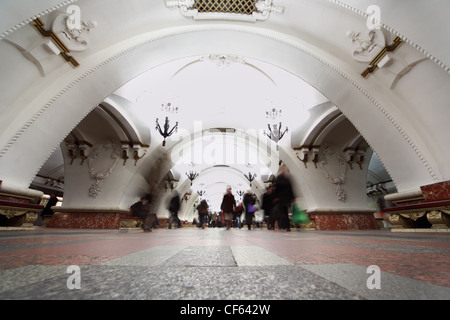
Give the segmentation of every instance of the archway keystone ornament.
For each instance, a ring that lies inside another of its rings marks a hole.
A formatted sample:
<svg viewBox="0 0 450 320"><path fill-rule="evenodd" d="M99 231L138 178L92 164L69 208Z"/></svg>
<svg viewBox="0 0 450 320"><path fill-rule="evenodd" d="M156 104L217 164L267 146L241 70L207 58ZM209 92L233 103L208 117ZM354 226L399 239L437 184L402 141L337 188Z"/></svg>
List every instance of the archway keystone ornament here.
<svg viewBox="0 0 450 320"><path fill-rule="evenodd" d="M347 163L344 157L334 148L330 146L326 146L322 152L320 156L319 166L324 172L326 177L331 183L336 185L336 197L339 201L346 202L346 193L343 187L345 183L347 168Z"/></svg>
<svg viewBox="0 0 450 320"><path fill-rule="evenodd" d="M120 147L112 143L107 143L96 147L95 147L89 156L89 170L91 178L96 180L89 189L89 197L93 198L97 198L102 191L103 186L99 181L106 179L110 175L120 158Z"/></svg>
<svg viewBox="0 0 450 320"><path fill-rule="evenodd" d="M181 14L187 17L193 17L194 20L217 19L242 21L255 22L258 20L264 20L268 19L271 13L274 12L280 14L284 13L284 7L274 5L272 0L245 0L225 1L203 0L166 0L165 3L168 8L177 7L179 8Z"/></svg>

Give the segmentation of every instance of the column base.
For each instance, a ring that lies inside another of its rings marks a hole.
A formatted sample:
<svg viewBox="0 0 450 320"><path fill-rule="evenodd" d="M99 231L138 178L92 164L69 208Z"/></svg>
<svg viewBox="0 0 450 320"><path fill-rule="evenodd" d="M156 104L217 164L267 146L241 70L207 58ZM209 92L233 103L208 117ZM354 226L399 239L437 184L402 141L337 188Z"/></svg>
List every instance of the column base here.
<svg viewBox="0 0 450 320"><path fill-rule="evenodd" d="M3 185L0 180L0 226L7 227L34 228L34 223L38 217L39 212L44 208L42 205L36 204L40 199L42 193L29 189L19 189Z"/></svg>

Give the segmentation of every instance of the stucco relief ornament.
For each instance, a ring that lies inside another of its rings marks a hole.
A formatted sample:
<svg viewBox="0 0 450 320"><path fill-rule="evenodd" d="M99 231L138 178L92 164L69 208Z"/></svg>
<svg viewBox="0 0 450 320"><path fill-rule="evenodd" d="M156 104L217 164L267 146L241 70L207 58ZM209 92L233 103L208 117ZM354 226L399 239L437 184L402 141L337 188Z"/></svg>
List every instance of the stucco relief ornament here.
<svg viewBox="0 0 450 320"><path fill-rule="evenodd" d="M52 26L52 30L57 34L67 47L72 51L85 51L88 47L88 33L97 26L97 22L93 21L81 21L79 27L80 28L76 28L72 27L73 23L70 18L69 14L61 14L56 17L54 21Z"/></svg>
<svg viewBox="0 0 450 320"><path fill-rule="evenodd" d="M196 20L209 19L218 19L231 20L255 22L258 20L266 20L270 15L273 12L280 14L284 13L284 7L273 5L273 0L257 0L255 3L255 10L251 14L247 14L236 12L231 13L229 12L220 12L221 7L225 11L227 10L223 8L227 5L225 2L204 1L205 3L210 5L216 9L219 8L218 13L214 10L202 12L199 11L194 0L165 0L166 6L170 8L177 7L179 8L181 14L188 17L192 17ZM197 4L203 5L201 2Z"/></svg>
<svg viewBox="0 0 450 320"><path fill-rule="evenodd" d="M216 54L212 54L201 58L201 61L209 62L214 64L219 67L227 67L235 63L239 63L243 64L247 63L243 57L231 55Z"/></svg>
<svg viewBox="0 0 450 320"><path fill-rule="evenodd" d="M346 202L346 193L343 187L345 183L347 167L346 162L343 156L338 153L334 148L330 147L326 147L322 153L320 157L319 166L324 172L326 177L331 183L336 185L336 198L340 201ZM330 174L330 171L337 172L338 176L337 177Z"/></svg>
<svg viewBox="0 0 450 320"><path fill-rule="evenodd" d="M272 5L273 1L271 0L260 0L255 2L255 6L259 14L264 17L268 17L272 11L273 12L280 13L280 14L284 12L284 7Z"/></svg>
<svg viewBox="0 0 450 320"><path fill-rule="evenodd" d="M24 212L21 212L21 213L13 209L5 209L1 211L0 214L5 215L7 219L9 219L13 218L22 214Z"/></svg>
<svg viewBox="0 0 450 320"><path fill-rule="evenodd" d="M360 32L350 31L347 32L347 36L351 41L354 45L352 54L353 58L357 61L364 62L370 62L377 55L379 51L383 49L385 45L385 40L384 36L381 31L373 29L375 30L369 30L366 35Z"/></svg>
<svg viewBox="0 0 450 320"><path fill-rule="evenodd" d="M91 153L89 157L89 170L91 178L97 181L91 185L89 189L89 196L93 198L97 198L102 191L103 186L99 181L106 179L110 175L120 158L120 153L119 148L116 144L108 143L95 148ZM94 165L98 168L101 170L95 170Z"/></svg>

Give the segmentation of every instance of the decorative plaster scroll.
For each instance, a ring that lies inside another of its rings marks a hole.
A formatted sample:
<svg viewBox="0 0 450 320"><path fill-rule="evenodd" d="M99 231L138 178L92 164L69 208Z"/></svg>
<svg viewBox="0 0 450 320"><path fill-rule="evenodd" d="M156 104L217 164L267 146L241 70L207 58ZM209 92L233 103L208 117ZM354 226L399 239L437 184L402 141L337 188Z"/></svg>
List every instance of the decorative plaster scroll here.
<svg viewBox="0 0 450 320"><path fill-rule="evenodd" d="M450 73L450 67L448 66L430 53L418 44L402 35L398 31L387 25L383 23L381 23L380 27L385 29L389 32L395 35L400 38L406 43L414 48L423 54L429 59L440 66L445 72ZM328 0L331 2L357 14L361 15L367 18L368 16L367 12L358 9L342 2L338 0Z"/></svg>
<svg viewBox="0 0 450 320"><path fill-rule="evenodd" d="M79 26L72 26L71 16L67 13L61 11L47 17L49 21L50 28L47 30L43 21L39 18L34 19L31 24L39 33L44 39L38 42L33 38L25 37L20 35L9 37L8 42L21 51L23 55L37 66L42 76L44 76L52 72L57 66L52 62L51 58L59 55L75 67L79 66L78 61L72 56L71 51L85 51L88 47L88 34L98 23L91 21L79 21ZM79 9L78 5L74 7Z"/></svg>
<svg viewBox="0 0 450 320"><path fill-rule="evenodd" d="M385 39L383 33L379 30L368 30L366 35L361 32L349 31L347 33L347 37L350 39L354 46L352 56L356 61L363 62L370 62L377 55L379 51L383 49L385 45Z"/></svg>
<svg viewBox="0 0 450 320"><path fill-rule="evenodd" d="M405 218L410 219L414 221L416 221L420 218L421 218L426 215L426 211L421 211L423 212L418 212L404 213L400 213L401 216Z"/></svg>
<svg viewBox="0 0 450 320"><path fill-rule="evenodd" d="M336 196L339 201L346 202L346 194L343 186L345 182L347 169L347 163L343 156L339 154L337 150L331 146L327 146L322 152L320 156L319 164L320 168L324 171L326 177L331 183L336 185ZM338 178L335 173L334 177L330 172L336 173L338 170Z"/></svg>
<svg viewBox="0 0 450 320"><path fill-rule="evenodd" d="M22 227L33 227L34 223L37 219L38 218L38 214L35 212L29 211L25 213L25 218L22 224Z"/></svg>
<svg viewBox="0 0 450 320"><path fill-rule="evenodd" d="M215 20L219 19L226 20L232 20L254 22L258 20L267 20L272 12L278 13L280 14L284 12L284 7L278 6L273 5L273 0L257 0L255 3L255 11L251 14L232 13L224 12L200 12L195 8L195 4L196 4L194 0L166 0L165 2L167 7L171 8L174 7L178 7L181 14L187 17L193 17L194 20L200 20L211 19Z"/></svg>
<svg viewBox="0 0 450 320"><path fill-rule="evenodd" d="M89 189L89 196L93 198L97 198L100 194L103 187L100 181L106 179L110 175L120 158L120 148L116 145L112 143L107 143L95 148L94 148L89 156L89 161L88 161L90 173L91 178L96 180ZM94 163L97 168L102 168L100 169L94 168Z"/></svg>
<svg viewBox="0 0 450 320"><path fill-rule="evenodd" d="M247 64L247 63L243 57L232 55L214 54L210 54L210 55L202 57L200 61L204 61L213 63L218 66L223 67L229 66L234 63Z"/></svg>
<svg viewBox="0 0 450 320"><path fill-rule="evenodd" d="M0 209L0 215L2 215L9 219L25 214L28 210L19 210L8 208L4 209Z"/></svg>
<svg viewBox="0 0 450 320"><path fill-rule="evenodd" d="M396 37L394 43L388 46L385 45L385 39L383 33L379 30L367 30L367 36L362 36L360 32L348 31L347 35L355 46L352 55L355 60L361 62L369 62L369 67L361 75L365 77L379 68L383 68L388 72L384 73L388 76L386 80L388 83L390 88L393 89L399 80L406 74L416 65L427 58L423 57L424 56L416 57L410 61L402 63L398 59L394 59L388 53L394 51L402 42L399 37Z"/></svg>
<svg viewBox="0 0 450 320"><path fill-rule="evenodd" d="M75 51L85 51L88 47L88 33L97 26L97 22L93 21L81 21L79 29L70 27L70 15L66 13L62 13L56 17L52 24L52 29L60 38L70 50Z"/></svg>
<svg viewBox="0 0 450 320"><path fill-rule="evenodd" d="M427 212L427 217L428 221L432 224L432 229L438 229L449 228L450 226L450 211L448 210L434 210L428 213Z"/></svg>
<svg viewBox="0 0 450 320"><path fill-rule="evenodd" d="M393 230L394 229L413 228L413 224L412 220L405 218L399 214L392 214L389 216L389 220L392 225Z"/></svg>

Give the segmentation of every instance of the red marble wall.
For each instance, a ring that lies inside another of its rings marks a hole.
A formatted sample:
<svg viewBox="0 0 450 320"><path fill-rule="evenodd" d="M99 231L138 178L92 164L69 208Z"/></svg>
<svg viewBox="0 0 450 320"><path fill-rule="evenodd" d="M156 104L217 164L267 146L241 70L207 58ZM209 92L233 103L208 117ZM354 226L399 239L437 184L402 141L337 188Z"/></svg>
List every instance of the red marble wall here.
<svg viewBox="0 0 450 320"><path fill-rule="evenodd" d="M423 186L421 186L421 190L424 197L426 201L432 201L450 199L450 181L444 181L446 182L442 182L434 184Z"/></svg>
<svg viewBox="0 0 450 320"><path fill-rule="evenodd" d="M50 228L63 228L86 229L119 229L120 225L120 218L127 215L123 213L107 212L61 212L56 212L51 219L47 227Z"/></svg>
<svg viewBox="0 0 450 320"><path fill-rule="evenodd" d="M373 214L334 213L332 214L310 214L310 219L315 221L316 230L366 230L379 229L378 224Z"/></svg>
<svg viewBox="0 0 450 320"><path fill-rule="evenodd" d="M0 200L3 201L7 201L16 203L31 204L32 202L30 199L17 197L5 195L0 195Z"/></svg>

